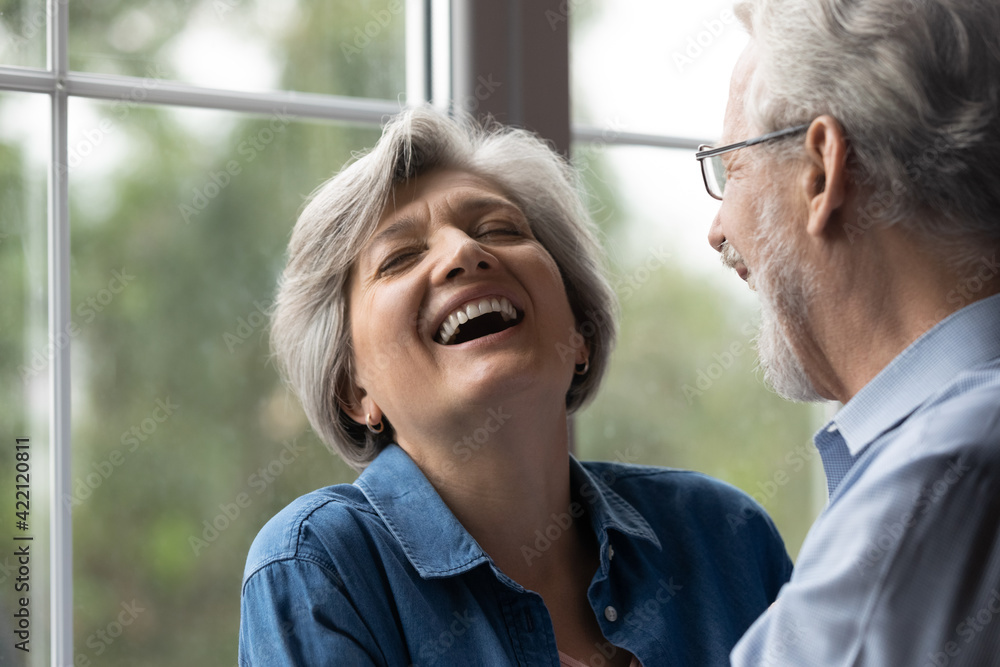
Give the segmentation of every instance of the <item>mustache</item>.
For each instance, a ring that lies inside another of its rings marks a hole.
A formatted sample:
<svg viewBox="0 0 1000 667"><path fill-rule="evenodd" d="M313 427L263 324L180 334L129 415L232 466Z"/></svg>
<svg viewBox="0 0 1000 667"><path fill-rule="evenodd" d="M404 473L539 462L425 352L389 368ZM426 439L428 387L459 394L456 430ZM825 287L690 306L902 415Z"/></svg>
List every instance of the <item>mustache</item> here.
<svg viewBox="0 0 1000 667"><path fill-rule="evenodd" d="M730 269L734 269L738 264L747 265L742 257L728 241L723 241L720 247L720 259L723 265Z"/></svg>
<svg viewBox="0 0 1000 667"><path fill-rule="evenodd" d="M720 259L724 266L735 271L738 265L744 267L747 286L754 291L758 290L756 273L749 270L743 257L728 241L724 241L720 247Z"/></svg>

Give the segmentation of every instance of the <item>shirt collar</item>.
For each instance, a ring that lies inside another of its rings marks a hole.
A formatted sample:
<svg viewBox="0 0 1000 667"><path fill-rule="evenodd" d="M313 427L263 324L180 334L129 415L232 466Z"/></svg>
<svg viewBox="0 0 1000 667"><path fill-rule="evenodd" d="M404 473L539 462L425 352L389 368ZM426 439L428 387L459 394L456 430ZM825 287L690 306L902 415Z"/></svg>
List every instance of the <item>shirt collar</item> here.
<svg viewBox="0 0 1000 667"><path fill-rule="evenodd" d="M458 574L490 560L475 540L460 523L416 464L402 448L395 444L389 444L364 471L355 482L398 542L409 560L422 578L440 578Z"/></svg>
<svg viewBox="0 0 1000 667"><path fill-rule="evenodd" d="M491 560L453 514L416 464L402 448L391 443L380 453L355 482L400 545L410 562L422 578L442 578L459 574ZM593 474L571 455L570 460L571 478L575 490L574 499L586 505L599 541L605 544L607 530L613 528L625 534L648 540L660 548L660 542L646 521L635 508L617 494L598 476Z"/></svg>
<svg viewBox="0 0 1000 667"><path fill-rule="evenodd" d="M584 503L587 507L595 533L602 544L606 542L608 529L614 529L624 534L650 541L658 548L662 548L659 540L648 523L634 507L611 489L601 476L592 472L571 456L570 461L571 477L575 501Z"/></svg>
<svg viewBox="0 0 1000 667"><path fill-rule="evenodd" d="M976 302L948 316L921 336L896 357L851 399L817 436L817 443L824 432L839 430L851 455L855 457L878 437L902 421L962 371L1000 357L1000 294Z"/></svg>

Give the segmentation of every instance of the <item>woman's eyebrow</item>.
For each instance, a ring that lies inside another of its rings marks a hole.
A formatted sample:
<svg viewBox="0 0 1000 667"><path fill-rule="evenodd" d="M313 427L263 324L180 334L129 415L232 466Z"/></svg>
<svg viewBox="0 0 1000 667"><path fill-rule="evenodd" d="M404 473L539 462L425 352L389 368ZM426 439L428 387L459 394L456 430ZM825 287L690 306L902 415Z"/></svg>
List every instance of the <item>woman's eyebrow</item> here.
<svg viewBox="0 0 1000 667"><path fill-rule="evenodd" d="M397 237L411 235L415 228L419 226L418 220L412 216L404 215L391 223L373 237L368 248L373 248L380 244Z"/></svg>
<svg viewBox="0 0 1000 667"><path fill-rule="evenodd" d="M511 209L523 214L518 206L506 199L496 196L478 196L462 200L457 207L459 213L464 214L471 213L487 209L498 209L502 208Z"/></svg>
<svg viewBox="0 0 1000 667"><path fill-rule="evenodd" d="M462 216L474 214L483 211L493 209L506 209L514 211L523 216L523 213L518 206L506 199L494 196L478 196L460 200L455 206L457 214ZM404 214L380 231L376 233L369 244L369 248L373 248L378 245L397 237L411 235L416 227L420 226L420 221L413 216Z"/></svg>

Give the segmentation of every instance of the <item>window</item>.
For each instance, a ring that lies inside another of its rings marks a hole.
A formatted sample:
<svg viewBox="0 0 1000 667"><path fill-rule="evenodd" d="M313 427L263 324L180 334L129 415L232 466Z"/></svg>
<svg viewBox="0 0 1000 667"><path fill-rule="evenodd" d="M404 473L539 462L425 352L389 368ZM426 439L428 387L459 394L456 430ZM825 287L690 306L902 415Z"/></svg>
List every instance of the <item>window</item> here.
<svg viewBox="0 0 1000 667"><path fill-rule="evenodd" d="M624 312L622 336L604 391L574 422L579 456L702 469L754 493L774 516L795 554L808 521L800 509L822 490L804 448L814 416L771 395L754 379L748 341L754 301L719 266L703 238L713 212L690 149L720 127L729 67L739 48L739 31L718 7L639 2L468 3L451 0L208 0L120 2L9 0L0 12L0 353L0 474L14 482L16 438L28 440L31 502L24 529L5 503L1 534L30 538L30 655L0 644L4 664L234 664L242 566L255 532L280 508L306 491L355 478L317 439L268 362L265 317L294 217L308 193L379 136L379 123L408 100L431 100L539 128L569 151L582 172L606 239ZM0 554L0 609L17 630L21 594L14 589L16 556Z"/></svg>

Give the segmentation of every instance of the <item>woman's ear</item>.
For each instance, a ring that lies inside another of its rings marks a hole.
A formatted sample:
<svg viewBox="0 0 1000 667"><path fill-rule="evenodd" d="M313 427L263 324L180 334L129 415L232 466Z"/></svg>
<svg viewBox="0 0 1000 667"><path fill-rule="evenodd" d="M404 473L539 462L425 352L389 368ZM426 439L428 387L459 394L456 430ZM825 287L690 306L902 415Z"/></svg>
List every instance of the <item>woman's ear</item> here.
<svg viewBox="0 0 1000 667"><path fill-rule="evenodd" d="M380 408L369 395L366 395L358 400L352 399L351 402L341 400L340 404L343 411L353 420L359 424L365 425L371 430L378 432L382 431L380 427L376 429L381 423L383 419L383 414Z"/></svg>
<svg viewBox="0 0 1000 667"><path fill-rule="evenodd" d="M337 388L336 395L339 406L341 410L357 423L361 424L365 424L366 408L364 402L368 400L367 392L362 388L356 385L349 379L344 379Z"/></svg>
<svg viewBox="0 0 1000 667"><path fill-rule="evenodd" d="M580 341L575 351L574 359L575 375L586 375L590 367L590 343L583 335L579 333L579 325L577 329Z"/></svg>
<svg viewBox="0 0 1000 667"><path fill-rule="evenodd" d="M363 424L364 422L364 411L360 403L361 402L349 401L340 398L338 400L342 411L346 414L354 421Z"/></svg>
<svg viewBox="0 0 1000 667"><path fill-rule="evenodd" d="M829 231L829 225L835 221L837 212L846 200L847 192L847 172L846 168L847 144L843 129L836 119L827 114L814 119L806 133L805 145L808 164L800 182L808 208L807 232L814 236L821 236Z"/></svg>

